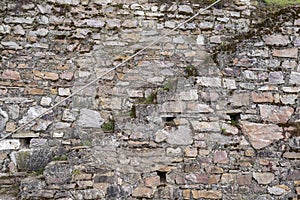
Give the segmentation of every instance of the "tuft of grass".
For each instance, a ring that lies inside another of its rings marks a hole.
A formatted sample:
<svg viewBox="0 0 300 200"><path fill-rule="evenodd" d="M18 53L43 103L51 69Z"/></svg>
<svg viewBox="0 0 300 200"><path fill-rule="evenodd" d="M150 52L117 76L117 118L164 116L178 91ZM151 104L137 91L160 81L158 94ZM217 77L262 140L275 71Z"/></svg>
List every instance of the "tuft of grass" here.
<svg viewBox="0 0 300 200"><path fill-rule="evenodd" d="M271 5L284 6L293 5L300 4L300 0L265 0L265 2L267 5Z"/></svg>
<svg viewBox="0 0 300 200"><path fill-rule="evenodd" d="M113 119L110 119L110 120L102 125L102 130L105 132L114 132L114 128L115 122Z"/></svg>
<svg viewBox="0 0 300 200"><path fill-rule="evenodd" d="M231 125L236 126L237 126L239 122L236 120L231 120Z"/></svg>
<svg viewBox="0 0 300 200"><path fill-rule="evenodd" d="M168 82L163 86L162 90L169 92L171 89L172 91L173 86L172 88L172 83L170 81Z"/></svg>
<svg viewBox="0 0 300 200"><path fill-rule="evenodd" d="M197 70L195 66L191 65L190 66L186 66L185 71L186 77L197 76Z"/></svg>
<svg viewBox="0 0 300 200"><path fill-rule="evenodd" d="M78 169L75 169L72 171L72 175L78 175L82 172Z"/></svg>
<svg viewBox="0 0 300 200"><path fill-rule="evenodd" d="M52 161L66 161L67 159L67 155L62 155L60 156L54 156L52 159Z"/></svg>
<svg viewBox="0 0 300 200"><path fill-rule="evenodd" d="M141 98L139 101L139 104L155 104L157 99L157 91L153 91L150 95L145 98Z"/></svg>

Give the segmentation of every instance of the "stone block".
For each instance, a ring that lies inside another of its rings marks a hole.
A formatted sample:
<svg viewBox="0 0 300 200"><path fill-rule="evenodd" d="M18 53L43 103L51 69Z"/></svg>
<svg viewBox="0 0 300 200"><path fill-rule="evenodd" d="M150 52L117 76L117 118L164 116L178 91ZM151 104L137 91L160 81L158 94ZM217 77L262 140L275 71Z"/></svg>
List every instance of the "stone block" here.
<svg viewBox="0 0 300 200"><path fill-rule="evenodd" d="M287 123L287 122L291 117L294 112L294 110L292 107L286 106L282 106L264 105L259 105L259 108L262 120L265 121L273 123Z"/></svg>
<svg viewBox="0 0 300 200"><path fill-rule="evenodd" d="M269 75L269 83L272 84L282 84L286 81L284 81L284 77L282 72L270 72Z"/></svg>
<svg viewBox="0 0 300 200"><path fill-rule="evenodd" d="M146 187L138 187L134 189L132 193L133 198L134 197L141 198L152 198L153 196L154 191L150 188Z"/></svg>
<svg viewBox="0 0 300 200"><path fill-rule="evenodd" d="M2 79L15 80L17 81L20 80L21 76L20 78L20 73L16 71L10 70L6 69L8 70L4 70L1 76Z"/></svg>
<svg viewBox="0 0 300 200"><path fill-rule="evenodd" d="M192 132L190 128L184 126L180 126L177 128L172 128L169 132L167 140L167 143L175 145L188 145L193 143L192 134Z"/></svg>
<svg viewBox="0 0 300 200"><path fill-rule="evenodd" d="M215 87L219 88L222 87L221 80L219 77L197 77L197 84L202 85L200 86L211 87Z"/></svg>
<svg viewBox="0 0 300 200"><path fill-rule="evenodd" d="M183 113L185 109L186 105L182 102L176 101L168 101L170 102L166 102L162 104L161 112L174 113Z"/></svg>
<svg viewBox="0 0 300 200"><path fill-rule="evenodd" d="M266 185L270 183L274 180L275 176L273 173L265 172L267 173L253 173L253 178L259 183L257 184L261 184Z"/></svg>
<svg viewBox="0 0 300 200"><path fill-rule="evenodd" d="M86 109L81 109L78 121L78 125L82 127L91 128L100 128L103 123L104 123L104 119L100 116L100 113L94 110Z"/></svg>
<svg viewBox="0 0 300 200"><path fill-rule="evenodd" d="M222 192L218 190L192 190L192 192L193 198L198 199L222 199Z"/></svg>
<svg viewBox="0 0 300 200"><path fill-rule="evenodd" d="M290 43L289 36L285 35L281 35L277 34L275 35L270 35L266 36L263 38L265 42L266 45L283 46L285 46L289 44Z"/></svg>
<svg viewBox="0 0 300 200"><path fill-rule="evenodd" d="M8 139L0 141L0 150L17 150L19 149L21 144L19 140L17 139Z"/></svg>
<svg viewBox="0 0 300 200"><path fill-rule="evenodd" d="M272 143L281 139L283 139L283 132L282 128L277 125L273 124L262 124L243 121L241 122L240 122L243 133L244 134L248 137L251 144L255 149L261 149L265 147L270 145Z"/></svg>
<svg viewBox="0 0 300 200"><path fill-rule="evenodd" d="M291 72L289 82L290 85L300 85L300 73L298 72Z"/></svg>
<svg viewBox="0 0 300 200"><path fill-rule="evenodd" d="M191 90L182 92L181 91L179 95L181 100L191 101L192 100L198 100L198 97L197 90L193 89Z"/></svg>
<svg viewBox="0 0 300 200"><path fill-rule="evenodd" d="M256 103L270 103L274 102L274 98L272 93L270 92L261 92L263 93L252 92L251 94L253 102Z"/></svg>
<svg viewBox="0 0 300 200"><path fill-rule="evenodd" d="M218 122L206 122L192 121L191 123L193 128L195 131L204 132L220 132L220 126Z"/></svg>
<svg viewBox="0 0 300 200"><path fill-rule="evenodd" d="M193 173L194 174L189 174L185 176L185 179L193 184L207 184L209 180L209 178L207 174L203 174Z"/></svg>
<svg viewBox="0 0 300 200"><path fill-rule="evenodd" d="M237 107L246 106L250 104L250 97L249 93L234 93L230 99L230 102L232 106Z"/></svg>
<svg viewBox="0 0 300 200"><path fill-rule="evenodd" d="M229 163L229 158L228 160L227 152L225 151L216 151L215 150L213 159L214 163L218 163L225 164Z"/></svg>
<svg viewBox="0 0 300 200"><path fill-rule="evenodd" d="M291 48L287 49L275 50L273 52L273 56L275 57L290 58L298 58L298 48Z"/></svg>
<svg viewBox="0 0 300 200"><path fill-rule="evenodd" d="M152 176L150 177L146 177L144 180L144 185L147 187L156 187L160 185L161 184L160 181L160 177L158 176Z"/></svg>

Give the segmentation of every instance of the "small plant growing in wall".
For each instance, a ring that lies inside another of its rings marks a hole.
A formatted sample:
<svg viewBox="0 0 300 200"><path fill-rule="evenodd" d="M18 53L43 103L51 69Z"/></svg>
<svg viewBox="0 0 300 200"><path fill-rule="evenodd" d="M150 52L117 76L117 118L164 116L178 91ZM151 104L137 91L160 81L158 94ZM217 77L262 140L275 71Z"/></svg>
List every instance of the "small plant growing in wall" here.
<svg viewBox="0 0 300 200"><path fill-rule="evenodd" d="M187 65L184 71L186 76L186 77L197 76L197 70L195 66L191 65L188 66Z"/></svg>
<svg viewBox="0 0 300 200"><path fill-rule="evenodd" d="M114 132L114 129L115 123L114 119L109 119L107 122L102 125L102 130L105 132Z"/></svg>
<svg viewBox="0 0 300 200"><path fill-rule="evenodd" d="M140 98L139 100L139 104L155 104L157 100L157 91L152 91L154 92L150 93L150 95L145 98Z"/></svg>

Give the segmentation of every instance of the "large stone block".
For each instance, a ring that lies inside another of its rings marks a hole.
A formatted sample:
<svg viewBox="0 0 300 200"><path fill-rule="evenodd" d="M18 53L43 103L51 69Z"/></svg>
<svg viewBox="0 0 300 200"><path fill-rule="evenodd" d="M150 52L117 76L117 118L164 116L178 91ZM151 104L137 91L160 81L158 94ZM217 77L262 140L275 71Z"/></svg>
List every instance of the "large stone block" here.
<svg viewBox="0 0 300 200"><path fill-rule="evenodd" d="M275 35L273 35L265 36L264 39L266 45L285 46L288 45L290 43L289 36L285 35L285 36L277 34Z"/></svg>
<svg viewBox="0 0 300 200"><path fill-rule="evenodd" d="M94 110L86 109L81 109L80 112L78 123L79 126L83 127L96 128L100 128L103 123L104 123L104 119L101 117L100 113Z"/></svg>
<svg viewBox="0 0 300 200"><path fill-rule="evenodd" d="M276 57L291 58L298 58L298 48L289 48L291 49L287 49L275 50L273 52L273 56Z"/></svg>
<svg viewBox="0 0 300 200"><path fill-rule="evenodd" d="M248 137L251 144L255 149L261 149L268 146L272 143L281 139L283 139L283 129L277 125L273 124L262 124L243 121L241 123L240 122L243 133L244 134Z"/></svg>
<svg viewBox="0 0 300 200"><path fill-rule="evenodd" d="M193 140L192 137L192 133L191 129L188 128L184 126L180 126L176 129L177 128L172 128L169 132L168 136L167 141L169 144L180 145L187 145L192 144Z"/></svg>
<svg viewBox="0 0 300 200"><path fill-rule="evenodd" d="M286 123L291 117L294 112L294 110L293 108L288 106L284 106L280 107L281 106L265 105L259 105L259 108L262 120L273 123Z"/></svg>
<svg viewBox="0 0 300 200"><path fill-rule="evenodd" d="M204 132L220 132L220 126L218 122L206 122L192 121L192 126L195 131Z"/></svg>
<svg viewBox="0 0 300 200"><path fill-rule="evenodd" d="M300 73L298 72L291 72L290 76L289 83L290 84L300 85Z"/></svg>
<svg viewBox="0 0 300 200"><path fill-rule="evenodd" d="M17 139L6 139L8 140L4 140L0 141L0 151L3 150L15 150L19 149L21 144L19 140Z"/></svg>

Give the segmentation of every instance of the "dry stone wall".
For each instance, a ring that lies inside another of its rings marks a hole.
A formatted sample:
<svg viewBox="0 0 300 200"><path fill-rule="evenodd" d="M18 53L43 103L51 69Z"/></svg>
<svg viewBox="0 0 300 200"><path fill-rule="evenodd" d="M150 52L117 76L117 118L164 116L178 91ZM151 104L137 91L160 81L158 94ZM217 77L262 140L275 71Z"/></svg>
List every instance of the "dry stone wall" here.
<svg viewBox="0 0 300 200"><path fill-rule="evenodd" d="M261 7L257 1L237 0L222 2L214 6L115 70L109 73L25 128L0 141L0 199L206 199L284 199L297 200L300 195L300 109L299 105L300 75L299 52L300 8L296 6L270 12L269 8ZM52 106L120 63L206 6L210 2L107 0L62 0L24 1L2 0L0 4L0 136L4 136L38 116Z"/></svg>

